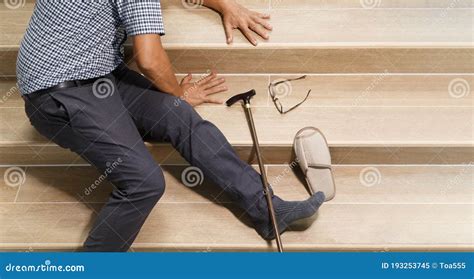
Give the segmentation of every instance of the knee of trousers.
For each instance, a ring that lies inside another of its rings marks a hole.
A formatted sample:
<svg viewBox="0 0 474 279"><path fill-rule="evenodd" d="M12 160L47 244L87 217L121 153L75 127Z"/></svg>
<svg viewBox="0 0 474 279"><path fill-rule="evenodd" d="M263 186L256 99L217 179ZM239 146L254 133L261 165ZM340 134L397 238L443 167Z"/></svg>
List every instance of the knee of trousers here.
<svg viewBox="0 0 474 279"><path fill-rule="evenodd" d="M146 199L155 203L162 197L165 191L165 180L162 171L158 168L151 172L143 172L138 175L135 179L134 187L131 187L127 194L127 198L132 201L135 200L142 200Z"/></svg>
<svg viewBox="0 0 474 279"><path fill-rule="evenodd" d="M185 101L181 99L176 97L170 96L165 101L167 107L171 110L172 114L169 114L181 120L180 122L188 124L196 122L202 121L201 117L190 104ZM178 123L175 124L179 124L179 122Z"/></svg>

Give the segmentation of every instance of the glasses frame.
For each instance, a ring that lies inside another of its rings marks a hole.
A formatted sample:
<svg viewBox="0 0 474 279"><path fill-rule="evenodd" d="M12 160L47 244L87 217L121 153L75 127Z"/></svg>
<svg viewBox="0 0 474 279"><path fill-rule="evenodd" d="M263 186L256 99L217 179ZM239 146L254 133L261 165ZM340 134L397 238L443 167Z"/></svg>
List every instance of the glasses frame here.
<svg viewBox="0 0 474 279"><path fill-rule="evenodd" d="M285 111L281 102L274 92L273 89L277 86L284 83L294 81L305 79L308 76L304 75L302 76L297 78L289 79L282 80L275 83L270 83L269 86L269 92L273 102L276 108L281 115L286 114L292 111L300 106L305 102L306 102L310 95L312 90L311 89L307 92L306 96L302 101Z"/></svg>

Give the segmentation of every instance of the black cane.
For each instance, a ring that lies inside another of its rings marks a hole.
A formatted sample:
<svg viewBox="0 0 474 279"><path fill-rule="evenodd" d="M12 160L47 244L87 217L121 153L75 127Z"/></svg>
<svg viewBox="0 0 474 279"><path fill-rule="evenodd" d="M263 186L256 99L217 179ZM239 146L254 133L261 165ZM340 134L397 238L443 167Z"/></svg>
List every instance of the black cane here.
<svg viewBox="0 0 474 279"><path fill-rule="evenodd" d="M275 235L278 249L278 252L283 252L283 247L278 227L278 225L273 205L271 193L269 187L267 176L264 164L260 150L259 143L255 126L251 109L250 101L252 97L256 95L255 89L251 91L234 96L227 101L226 103L229 107L239 101L243 101L243 103L251 133L257 157L262 180L264 192L265 194L269 212Z"/></svg>

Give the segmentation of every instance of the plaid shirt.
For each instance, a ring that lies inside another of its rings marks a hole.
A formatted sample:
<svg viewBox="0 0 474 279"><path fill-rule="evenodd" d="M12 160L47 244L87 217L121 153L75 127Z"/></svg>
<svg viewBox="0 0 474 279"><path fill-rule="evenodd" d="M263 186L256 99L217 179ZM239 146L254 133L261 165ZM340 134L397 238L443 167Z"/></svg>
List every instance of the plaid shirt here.
<svg viewBox="0 0 474 279"><path fill-rule="evenodd" d="M123 62L124 54L123 44L128 36L143 34L164 34L164 28L159 0L108 0L93 1L89 0L73 1L65 1L37 0L35 8L27 30L20 47L17 63L17 76L19 89L22 94L28 94L36 91L54 86L65 81L80 80L98 77L108 74Z"/></svg>

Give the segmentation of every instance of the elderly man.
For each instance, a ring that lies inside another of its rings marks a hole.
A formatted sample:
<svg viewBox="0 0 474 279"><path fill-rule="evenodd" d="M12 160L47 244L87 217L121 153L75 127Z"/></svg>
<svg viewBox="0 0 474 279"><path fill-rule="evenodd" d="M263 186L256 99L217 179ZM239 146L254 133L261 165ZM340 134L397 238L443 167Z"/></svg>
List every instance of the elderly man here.
<svg viewBox="0 0 474 279"><path fill-rule="evenodd" d="M18 84L26 105L26 112L32 124L40 133L53 142L78 154L101 172L107 172L107 179L115 186L84 244L84 251L127 251L135 239L145 220L164 192L165 183L162 171L145 146L144 140L168 142L192 165L201 169L205 175L223 189L248 215L258 233L265 239L274 239L273 232L259 174L249 165L240 160L222 133L211 123L202 119L192 107L205 103L221 103L212 94L227 91L225 80L214 73L196 83L192 83L190 74L179 83L159 37L165 35L159 1L138 1L112 0L108 1L37 1L28 29L22 42L17 63ZM228 43L232 43L232 29L240 29L252 44L257 45L256 34L266 39L271 28L268 16L248 10L232 0L206 0L203 4L222 15ZM287 202L273 195L273 201L281 232L296 220L313 215L324 200L324 194L319 192L305 201ZM135 61L144 76L127 68L124 63L123 44L128 37L132 38Z"/></svg>

